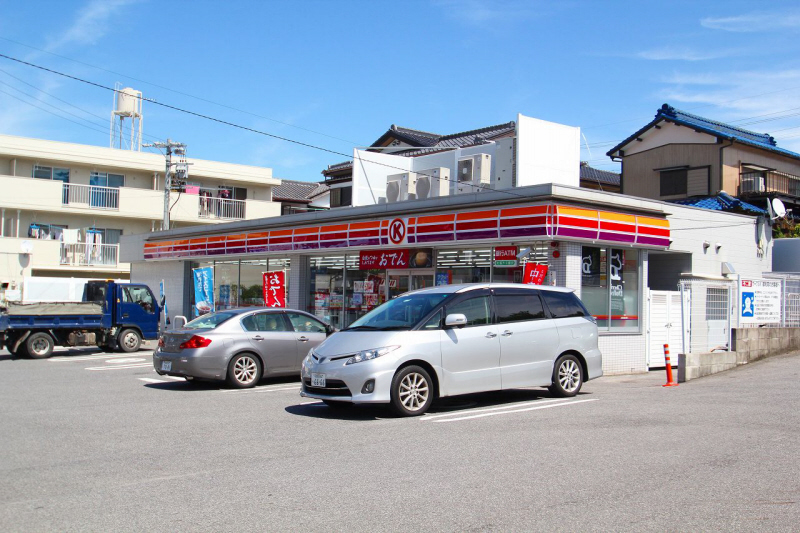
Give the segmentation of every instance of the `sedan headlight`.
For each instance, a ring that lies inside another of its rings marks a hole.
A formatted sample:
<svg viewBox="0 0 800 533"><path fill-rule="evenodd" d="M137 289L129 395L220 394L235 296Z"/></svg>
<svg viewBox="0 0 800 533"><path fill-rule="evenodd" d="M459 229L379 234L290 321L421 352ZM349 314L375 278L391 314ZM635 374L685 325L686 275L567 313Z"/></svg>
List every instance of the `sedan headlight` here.
<svg viewBox="0 0 800 533"><path fill-rule="evenodd" d="M398 344L393 346L388 346L379 348L364 350L354 356L349 358L345 363L345 365L353 364L374 359L389 353L399 348Z"/></svg>

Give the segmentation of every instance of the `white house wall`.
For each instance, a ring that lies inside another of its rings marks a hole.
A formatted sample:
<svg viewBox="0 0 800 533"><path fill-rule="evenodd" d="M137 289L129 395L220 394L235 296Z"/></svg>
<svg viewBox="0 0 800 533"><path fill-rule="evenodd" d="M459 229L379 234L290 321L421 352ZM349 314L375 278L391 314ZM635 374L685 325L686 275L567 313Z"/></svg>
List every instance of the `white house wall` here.
<svg viewBox="0 0 800 533"><path fill-rule="evenodd" d="M517 186L524 186L548 183L578 187L580 179L580 129L578 128L528 117L520 114L517 118L516 134L517 138Z"/></svg>

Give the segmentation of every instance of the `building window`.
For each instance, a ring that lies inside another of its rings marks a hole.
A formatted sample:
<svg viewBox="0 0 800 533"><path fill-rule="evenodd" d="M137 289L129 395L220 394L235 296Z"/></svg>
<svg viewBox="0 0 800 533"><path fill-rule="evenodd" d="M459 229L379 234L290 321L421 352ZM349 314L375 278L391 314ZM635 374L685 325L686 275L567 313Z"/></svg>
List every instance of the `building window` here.
<svg viewBox="0 0 800 533"><path fill-rule="evenodd" d="M687 177L688 173L686 169L677 169L679 170L660 171L660 195L664 196L687 195Z"/></svg>
<svg viewBox="0 0 800 533"><path fill-rule="evenodd" d="M640 299L640 272L639 251L630 249L606 248L582 246L581 298L590 313L596 318L599 329L609 331L638 331L640 323L639 319Z"/></svg>
<svg viewBox="0 0 800 533"><path fill-rule="evenodd" d="M69 183L69 178L70 170L66 168L58 168L35 165L33 167L33 177L40 179L49 179Z"/></svg>
<svg viewBox="0 0 800 533"><path fill-rule="evenodd" d="M348 186L346 187L332 188L330 192L330 207L339 207L350 206L352 203L352 186Z"/></svg>
<svg viewBox="0 0 800 533"><path fill-rule="evenodd" d="M309 312L328 322L335 327L340 328L344 326L344 297L345 255L332 255L321 257L310 257L310 291Z"/></svg>

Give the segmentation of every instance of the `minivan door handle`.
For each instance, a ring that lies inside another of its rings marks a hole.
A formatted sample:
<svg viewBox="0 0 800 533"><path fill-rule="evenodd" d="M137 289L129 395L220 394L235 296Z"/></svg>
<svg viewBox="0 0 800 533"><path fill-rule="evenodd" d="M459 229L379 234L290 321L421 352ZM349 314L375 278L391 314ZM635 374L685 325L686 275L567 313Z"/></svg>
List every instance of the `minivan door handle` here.
<svg viewBox="0 0 800 533"><path fill-rule="evenodd" d="M494 338L498 335L492 332L487 332L485 336L487 338Z"/></svg>
<svg viewBox="0 0 800 533"><path fill-rule="evenodd" d="M309 340L308 337L302 336L298 338L298 341L305 342L307 342Z"/></svg>
<svg viewBox="0 0 800 533"><path fill-rule="evenodd" d="M505 337L508 336L509 336L513 334L513 332L509 330L506 330L500 335Z"/></svg>
<svg viewBox="0 0 800 533"><path fill-rule="evenodd" d="M261 335L257 335L252 337L253 340L260 341L264 340L264 337L260 336Z"/></svg>

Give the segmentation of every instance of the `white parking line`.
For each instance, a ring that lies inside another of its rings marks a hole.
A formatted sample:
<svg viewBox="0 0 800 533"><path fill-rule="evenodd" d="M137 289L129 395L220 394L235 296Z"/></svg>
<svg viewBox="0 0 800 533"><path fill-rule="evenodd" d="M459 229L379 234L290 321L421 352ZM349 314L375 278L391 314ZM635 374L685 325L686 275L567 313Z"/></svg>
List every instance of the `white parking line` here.
<svg viewBox="0 0 800 533"><path fill-rule="evenodd" d="M498 411L502 410L518 408L565 401L564 397L559 399L541 400L535 400L510 404L497 407L474 409L470 409L445 413L441 414L426 415L419 419L421 420L428 421L435 419L446 417L450 417L463 416L467 414Z"/></svg>
<svg viewBox="0 0 800 533"><path fill-rule="evenodd" d="M96 371L111 370L129 369L138 368L152 367L152 363L146 362L144 363L133 364L119 365L110 366L92 367L87 367L86 370Z"/></svg>
<svg viewBox="0 0 800 533"><path fill-rule="evenodd" d="M140 380L149 383L167 383L167 381L158 379L150 378L137 378Z"/></svg>
<svg viewBox="0 0 800 533"><path fill-rule="evenodd" d="M300 387L294 386L291 387L273 388L266 387L254 388L241 390L225 389L220 392L227 393L236 393L241 394L252 393L265 392L288 391L290 390L295 391L300 390Z"/></svg>
<svg viewBox="0 0 800 533"><path fill-rule="evenodd" d="M160 376L164 379L178 381L186 381L186 379L182 377L173 376L163 375L165 376Z"/></svg>
<svg viewBox="0 0 800 533"><path fill-rule="evenodd" d="M55 356L47 360L53 362L75 362L96 360L103 359L130 358L133 354L120 354L116 355L112 354L96 354L98 355L82 356ZM146 353L144 354L134 354L138 356L141 355L147 357L151 355Z"/></svg>
<svg viewBox="0 0 800 533"><path fill-rule="evenodd" d="M571 405L582 403L597 401L599 399L585 399L587 400L568 401L560 403L555 403L547 405L543 405L519 409L507 410L495 412L490 412L474 415L470 415L454 418L448 418L441 420L435 420L434 423L453 422L485 417L501 415L538 410Z"/></svg>

